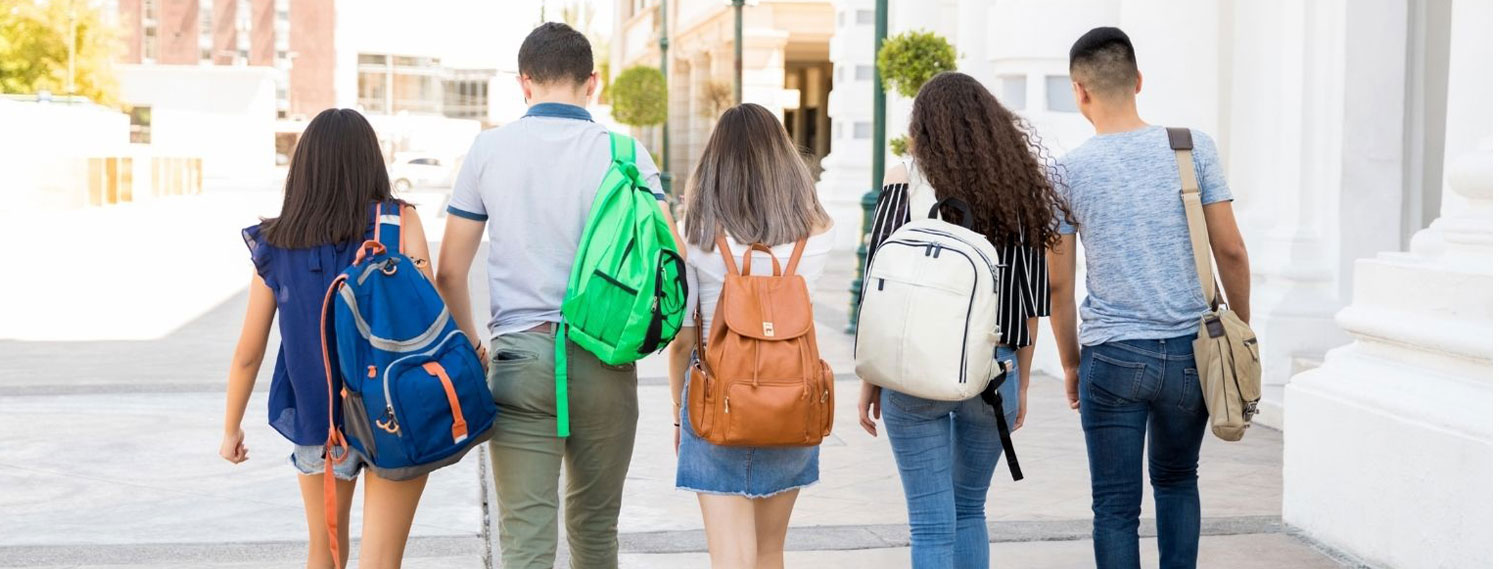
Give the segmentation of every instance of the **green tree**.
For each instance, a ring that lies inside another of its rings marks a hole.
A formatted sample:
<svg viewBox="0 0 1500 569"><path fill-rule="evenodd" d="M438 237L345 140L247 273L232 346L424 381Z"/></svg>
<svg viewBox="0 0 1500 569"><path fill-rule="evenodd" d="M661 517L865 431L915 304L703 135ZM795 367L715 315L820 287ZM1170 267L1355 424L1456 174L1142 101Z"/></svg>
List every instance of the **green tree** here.
<svg viewBox="0 0 1500 569"><path fill-rule="evenodd" d="M114 30L106 24L101 7L85 0L54 0L40 4L32 0L0 0L0 93L33 94L44 90L60 95L69 94L69 55L71 43L75 51L72 75L72 93L85 96L100 104L115 105L117 84L111 67L118 44Z"/></svg>
<svg viewBox="0 0 1500 569"><path fill-rule="evenodd" d="M661 124L665 121L667 113L667 96L666 81L660 70L653 67L639 65L625 70L613 81L610 87L609 97L613 104L611 115L616 121L629 126L643 127Z"/></svg>
<svg viewBox="0 0 1500 569"><path fill-rule="evenodd" d="M922 30L913 30L887 38L877 56L877 67L885 87L905 97L915 97L923 84L940 72L957 70L957 49L943 37L933 32Z"/></svg>

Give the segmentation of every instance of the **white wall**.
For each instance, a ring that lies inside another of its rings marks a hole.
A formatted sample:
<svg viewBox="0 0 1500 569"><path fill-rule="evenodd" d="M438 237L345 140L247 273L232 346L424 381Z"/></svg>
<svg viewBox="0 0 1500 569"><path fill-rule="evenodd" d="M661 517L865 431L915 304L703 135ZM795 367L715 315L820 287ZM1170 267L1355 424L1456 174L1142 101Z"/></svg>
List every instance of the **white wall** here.
<svg viewBox="0 0 1500 569"><path fill-rule="evenodd" d="M121 156L129 153L129 118L116 110L89 104L71 104L23 102L0 98L0 124L5 125L5 135L0 137L0 172L5 172L6 183L0 189L0 199L20 212L34 208L65 208L82 206L86 197L88 169L86 159L90 157Z"/></svg>
<svg viewBox="0 0 1500 569"><path fill-rule="evenodd" d="M121 65L117 67L120 80L120 100L124 105L151 106L151 152L158 156L203 158L204 177L217 179L261 179L274 169L276 104L275 93L275 71L267 67L145 65Z"/></svg>

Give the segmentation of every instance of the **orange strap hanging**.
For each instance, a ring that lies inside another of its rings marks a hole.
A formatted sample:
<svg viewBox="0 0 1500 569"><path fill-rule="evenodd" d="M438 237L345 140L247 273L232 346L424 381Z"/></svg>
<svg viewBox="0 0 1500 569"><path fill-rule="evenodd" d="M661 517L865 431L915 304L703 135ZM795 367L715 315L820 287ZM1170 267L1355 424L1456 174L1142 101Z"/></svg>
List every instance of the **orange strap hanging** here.
<svg viewBox="0 0 1500 569"><path fill-rule="evenodd" d="M348 457L349 448L346 440L335 422L334 390L334 378L330 359L327 332L328 324L327 319L334 294L345 283L346 275L336 277L325 295L320 326L320 335L328 399L329 434L324 448L324 497L325 523L329 538L330 548L335 567L341 569L343 565L340 554L336 479L333 470L334 464L344 462ZM335 454L335 449L343 451Z"/></svg>
<svg viewBox="0 0 1500 569"><path fill-rule="evenodd" d="M428 362L423 364L423 369L433 376L440 380L446 393L453 418L452 433L453 441L457 443L465 440L468 436L467 425L463 415L456 391L450 378L443 367L438 362Z"/></svg>

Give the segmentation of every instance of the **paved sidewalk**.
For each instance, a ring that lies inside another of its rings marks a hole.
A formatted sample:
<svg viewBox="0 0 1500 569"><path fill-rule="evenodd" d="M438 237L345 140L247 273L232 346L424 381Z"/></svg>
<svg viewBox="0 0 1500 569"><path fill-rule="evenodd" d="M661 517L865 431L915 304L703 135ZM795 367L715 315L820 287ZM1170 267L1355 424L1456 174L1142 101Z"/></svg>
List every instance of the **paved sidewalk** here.
<svg viewBox="0 0 1500 569"><path fill-rule="evenodd" d="M230 569L299 567L305 551L306 528L294 475L284 459L290 446L263 423L270 364L266 364L245 425L251 461L233 466L217 457L225 371L238 331L245 293L231 289L217 306L185 306L172 317L184 323L154 340L35 342L0 341L0 533L0 567ZM857 427L853 411L859 383L852 377L852 337L842 334L853 255L845 252L815 288L819 341L839 377L836 431L822 449L822 482L803 491L791 523L788 567L907 567L905 512L899 479L885 438L871 438ZM1028 422L1016 439L1026 479L1018 483L998 475L989 498L993 566L1057 568L1090 567L1088 474L1077 416L1064 406L1059 381L1039 375L1033 382ZM1331 568L1346 566L1281 527L1281 435L1258 427L1238 444L1206 441L1201 472L1205 521L1201 566L1232 569L1256 567ZM707 566L696 498L673 488L674 461L664 362L658 357L640 363L642 417L620 525L624 567L665 569ZM496 554L492 528L486 528L487 461L478 454L433 475L414 526L407 568L481 568ZM422 196L429 235L439 234L440 196ZM1152 535L1154 510L1148 498L1143 510L1143 534ZM1154 563L1154 541L1142 542L1146 563ZM483 297L483 280L476 270L475 297ZM123 311L100 313L101 320L129 316Z"/></svg>

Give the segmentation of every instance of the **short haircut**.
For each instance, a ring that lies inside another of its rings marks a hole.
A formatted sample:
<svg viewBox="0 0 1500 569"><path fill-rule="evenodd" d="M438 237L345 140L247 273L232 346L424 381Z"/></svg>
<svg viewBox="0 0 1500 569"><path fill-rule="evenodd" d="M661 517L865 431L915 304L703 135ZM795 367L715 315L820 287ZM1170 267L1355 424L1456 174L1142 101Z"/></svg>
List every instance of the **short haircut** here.
<svg viewBox="0 0 1500 569"><path fill-rule="evenodd" d="M559 82L581 85L592 75L594 68L593 52L588 38L564 23L549 22L536 27L523 42L518 53L518 67L521 74L540 84L551 84Z"/></svg>
<svg viewBox="0 0 1500 569"><path fill-rule="evenodd" d="M1072 79L1097 96L1109 96L1133 93L1137 82L1138 70L1134 48L1128 36L1117 27L1097 27L1082 35L1073 45L1069 54L1069 68Z"/></svg>

